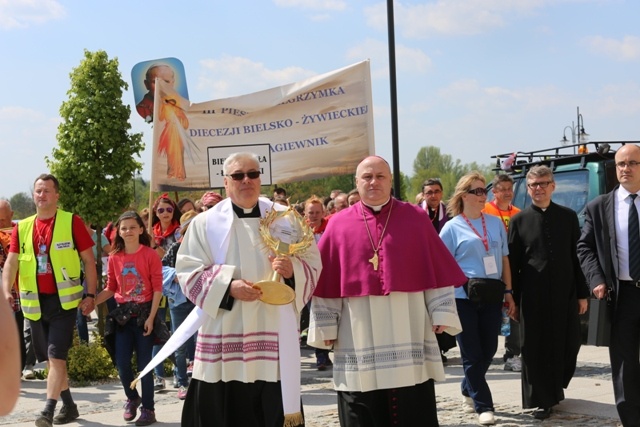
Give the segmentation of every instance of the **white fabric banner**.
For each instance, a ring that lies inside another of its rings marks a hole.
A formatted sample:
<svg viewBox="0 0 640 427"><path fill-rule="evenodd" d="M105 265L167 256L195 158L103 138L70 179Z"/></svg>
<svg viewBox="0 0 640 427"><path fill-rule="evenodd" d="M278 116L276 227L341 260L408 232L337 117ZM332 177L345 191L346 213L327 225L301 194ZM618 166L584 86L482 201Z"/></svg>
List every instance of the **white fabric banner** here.
<svg viewBox="0 0 640 427"><path fill-rule="evenodd" d="M263 185L277 184L314 179L328 176L354 173L357 165L363 158L374 153L373 118L369 61L365 61L299 82L242 96L193 104L181 97L168 85L159 79L156 84L154 119L152 173L152 191L203 190L222 186L222 163L228 154L239 151L252 151L260 156Z"/></svg>

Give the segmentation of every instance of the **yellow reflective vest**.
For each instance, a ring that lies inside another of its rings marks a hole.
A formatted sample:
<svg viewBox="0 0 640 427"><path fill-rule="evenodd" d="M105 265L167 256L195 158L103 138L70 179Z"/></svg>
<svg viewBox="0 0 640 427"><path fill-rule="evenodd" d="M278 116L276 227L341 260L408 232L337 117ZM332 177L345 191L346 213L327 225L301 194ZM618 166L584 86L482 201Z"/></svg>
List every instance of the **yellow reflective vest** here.
<svg viewBox="0 0 640 427"><path fill-rule="evenodd" d="M53 230L52 240L49 251L49 259L54 275L62 308L66 310L76 309L82 299L83 289L81 281L81 259L75 247L72 230L73 214L58 209ZM25 318L36 321L40 319L41 313L36 275L37 269L37 259L33 244L33 234L36 215L18 222L18 227L20 250L18 257L19 265L18 280L22 309Z"/></svg>

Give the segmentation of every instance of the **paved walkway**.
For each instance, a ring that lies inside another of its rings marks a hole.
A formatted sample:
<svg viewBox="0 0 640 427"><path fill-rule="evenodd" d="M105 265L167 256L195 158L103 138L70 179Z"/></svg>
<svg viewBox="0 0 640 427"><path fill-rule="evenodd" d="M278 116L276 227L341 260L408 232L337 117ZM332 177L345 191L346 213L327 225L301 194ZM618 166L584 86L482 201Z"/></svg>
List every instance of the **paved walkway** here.
<svg viewBox="0 0 640 427"><path fill-rule="evenodd" d="M572 426L615 427L619 425L614 404L607 348L583 346L580 353L577 372L565 394L566 398L555 410L550 419L540 422L521 410L520 374L503 370L501 359L497 357L488 374L489 382L496 405L497 426ZM302 397L308 427L332 427L339 426L336 408L336 396L331 385L331 370L320 372L315 369L315 358L311 349L303 349L302 366ZM71 389L82 417L68 426L112 426L133 425L122 420L123 391L118 382L104 385ZM440 426L477 426L477 417L473 414L464 414L460 409L460 384L462 370L459 353L456 348L448 351L449 361L446 366L447 380L436 385ZM14 411L8 416L0 418L0 425L33 426L36 414L43 408L46 385L44 381L22 381L21 396ZM156 415L160 426L179 426L182 404L177 398L175 389L170 388L156 394ZM498 355L502 354L503 345L501 341Z"/></svg>

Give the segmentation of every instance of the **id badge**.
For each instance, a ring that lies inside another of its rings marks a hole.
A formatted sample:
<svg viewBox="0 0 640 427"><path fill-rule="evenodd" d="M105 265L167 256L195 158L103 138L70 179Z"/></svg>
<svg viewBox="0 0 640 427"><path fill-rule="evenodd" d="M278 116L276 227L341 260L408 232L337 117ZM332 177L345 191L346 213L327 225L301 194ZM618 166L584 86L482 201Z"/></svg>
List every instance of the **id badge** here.
<svg viewBox="0 0 640 427"><path fill-rule="evenodd" d="M495 257L492 255L488 255L484 257L483 258L484 267L486 275L497 274L498 272L497 263Z"/></svg>
<svg viewBox="0 0 640 427"><path fill-rule="evenodd" d="M47 273L47 268L48 256L46 253L42 253L37 255L37 273L39 274L43 274Z"/></svg>

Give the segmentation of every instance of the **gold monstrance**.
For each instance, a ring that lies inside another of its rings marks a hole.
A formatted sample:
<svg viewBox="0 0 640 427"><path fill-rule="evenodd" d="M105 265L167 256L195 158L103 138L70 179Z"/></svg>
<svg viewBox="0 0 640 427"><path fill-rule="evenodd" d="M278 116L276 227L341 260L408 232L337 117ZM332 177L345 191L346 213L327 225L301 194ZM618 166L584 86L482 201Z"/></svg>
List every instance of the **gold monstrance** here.
<svg viewBox="0 0 640 427"><path fill-rule="evenodd" d="M309 248L314 240L313 231L293 207L280 211L273 210L267 211L265 217L260 220L259 232L266 247L278 256L293 256L301 254ZM281 275L274 271L268 279L257 282L254 286L262 291L261 301L269 304L278 305L288 304L295 299L295 291L287 285L281 282Z"/></svg>

